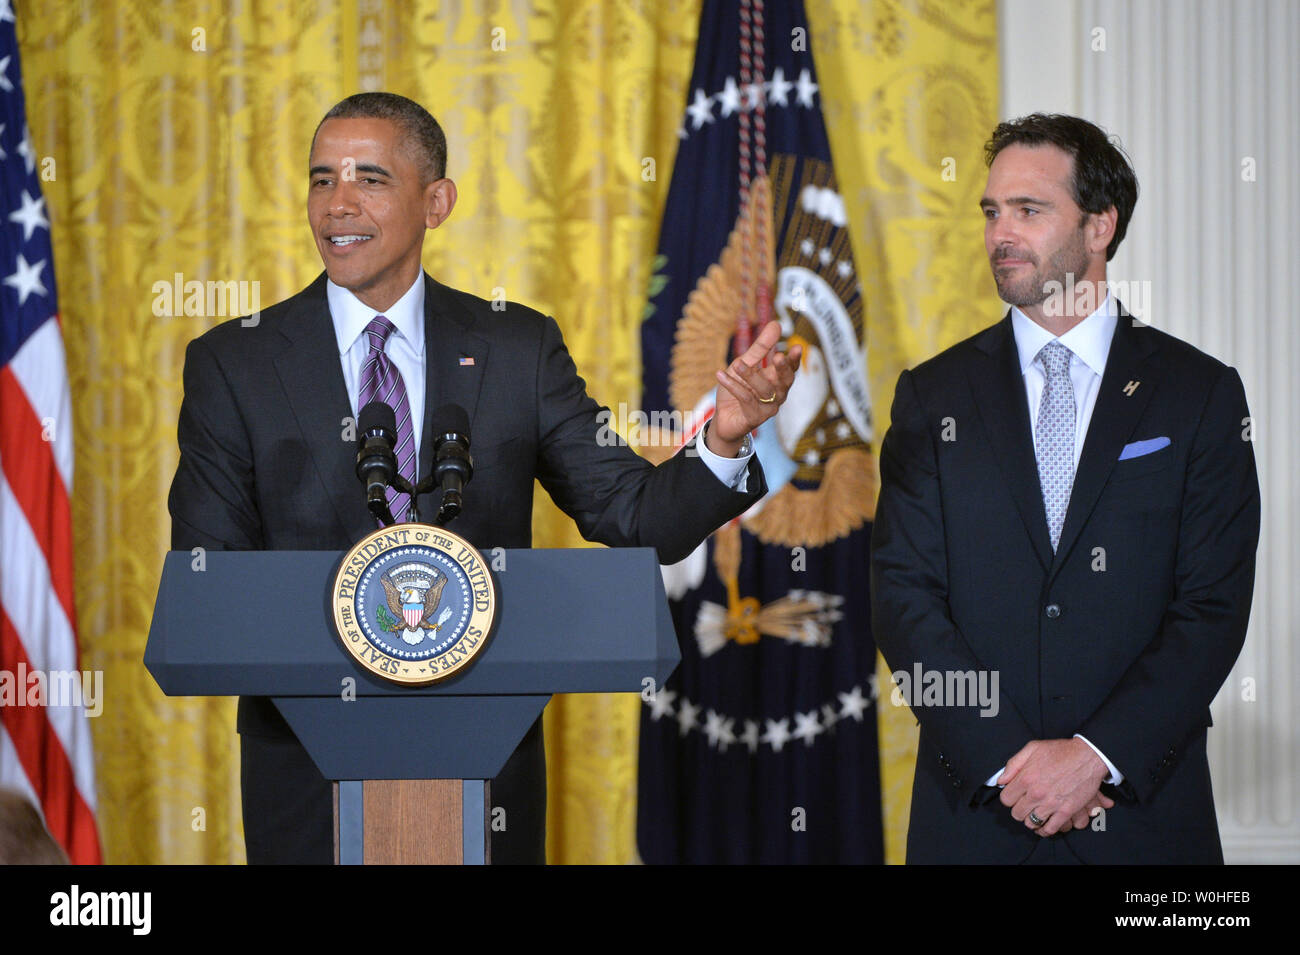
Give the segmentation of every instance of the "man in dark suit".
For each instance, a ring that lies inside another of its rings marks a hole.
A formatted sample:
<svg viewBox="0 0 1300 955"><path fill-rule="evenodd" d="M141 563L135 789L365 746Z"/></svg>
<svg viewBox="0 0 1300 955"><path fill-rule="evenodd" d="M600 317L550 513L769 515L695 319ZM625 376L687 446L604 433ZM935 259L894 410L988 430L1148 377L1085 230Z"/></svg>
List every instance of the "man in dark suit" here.
<svg viewBox="0 0 1300 955"><path fill-rule="evenodd" d="M1219 863L1222 859L1205 749L1210 705L1243 645L1251 601L1260 504L1244 389L1235 370L1160 331L1134 321L1106 291L1106 265L1126 231L1138 188L1129 162L1101 130L1080 118L1036 115L999 125L987 147L986 247L1000 295L1012 308L1002 321L900 376L881 456L881 489L872 538L873 630L894 673L905 673L920 732L908 842L909 863ZM992 691L976 702L951 692L970 673ZM923 697L917 681L936 691Z"/></svg>
<svg viewBox="0 0 1300 955"><path fill-rule="evenodd" d="M470 417L475 470L454 529L479 548L530 546L534 479L576 521L585 538L613 545L654 547L665 564L682 559L710 532L761 498L766 487L747 435L783 403L801 355L777 353L778 323L769 323L749 350L720 373L717 412L700 440L656 468L625 447L600 440L599 406L588 396L553 319L516 304L497 310L486 301L443 286L420 270L423 235L448 219L456 200L456 187L445 175L445 138L425 109L402 97L381 93L351 96L332 109L318 127L311 149L308 216L326 271L305 290L251 319L227 322L199 337L187 348L178 436L181 456L169 499L174 549L343 549L376 527L354 471L356 447L351 422L368 394L384 398L398 412L398 463L412 483L432 470L431 410L454 401ZM249 862L332 862L332 791L269 699L241 698L238 717L245 833ZM492 784L491 799L507 810L507 829L492 834L494 862L544 862L545 764L539 720ZM409 513L395 497L394 515Z"/></svg>

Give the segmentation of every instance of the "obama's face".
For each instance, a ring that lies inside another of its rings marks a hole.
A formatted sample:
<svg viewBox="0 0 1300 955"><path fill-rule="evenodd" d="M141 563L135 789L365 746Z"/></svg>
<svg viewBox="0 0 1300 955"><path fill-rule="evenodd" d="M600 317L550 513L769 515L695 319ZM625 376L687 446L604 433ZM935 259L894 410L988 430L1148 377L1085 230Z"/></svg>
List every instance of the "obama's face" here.
<svg viewBox="0 0 1300 955"><path fill-rule="evenodd" d="M439 226L450 214L456 198L455 185L447 178L424 182L415 150L396 122L375 118L333 118L321 124L311 151L308 215L316 244L330 279L379 312L386 310L410 288L420 271L421 250L425 231Z"/></svg>

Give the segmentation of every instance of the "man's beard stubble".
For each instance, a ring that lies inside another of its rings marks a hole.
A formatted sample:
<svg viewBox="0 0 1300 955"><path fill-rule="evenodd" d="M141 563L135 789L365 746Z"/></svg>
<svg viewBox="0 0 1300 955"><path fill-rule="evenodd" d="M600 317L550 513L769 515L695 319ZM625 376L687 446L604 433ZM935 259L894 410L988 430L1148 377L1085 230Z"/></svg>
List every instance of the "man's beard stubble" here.
<svg viewBox="0 0 1300 955"><path fill-rule="evenodd" d="M1080 228L1073 235L1073 240L1052 252L1046 266L1042 266L1026 252L1011 250L1005 254L996 253L991 264L999 295L1004 302L1019 308L1040 305L1054 292L1059 293L1071 284L1066 277L1073 274L1074 282L1081 282L1088 268L1087 253L1083 243L1084 230ZM1032 266L1032 274L1017 280L998 275L997 264L1003 258L1025 258Z"/></svg>

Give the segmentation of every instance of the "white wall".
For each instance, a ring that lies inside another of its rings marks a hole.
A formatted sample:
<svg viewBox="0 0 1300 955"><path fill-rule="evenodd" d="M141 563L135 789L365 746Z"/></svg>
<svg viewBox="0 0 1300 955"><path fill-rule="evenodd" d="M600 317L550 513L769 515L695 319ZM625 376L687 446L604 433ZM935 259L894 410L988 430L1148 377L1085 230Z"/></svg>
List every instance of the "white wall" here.
<svg viewBox="0 0 1300 955"><path fill-rule="evenodd" d="M1109 279L1150 283L1148 321L1236 367L1242 375L1256 426L1256 447L1264 517L1251 622L1244 651L1212 709L1216 724L1210 733L1210 755L1225 854L1229 862L1300 862L1300 658L1295 647L1300 628L1300 601L1294 596L1300 571L1300 516L1293 476L1300 461L1295 442L1300 432L1300 323L1296 316L1300 246L1300 70L1300 2L1285 0L999 0L1002 117L1038 111L1067 112L1085 117L1118 136L1134 162L1141 193L1127 237L1110 266ZM1245 680L1254 680L1255 701L1242 699ZM1243 180L1243 162L1254 161L1254 181Z"/></svg>

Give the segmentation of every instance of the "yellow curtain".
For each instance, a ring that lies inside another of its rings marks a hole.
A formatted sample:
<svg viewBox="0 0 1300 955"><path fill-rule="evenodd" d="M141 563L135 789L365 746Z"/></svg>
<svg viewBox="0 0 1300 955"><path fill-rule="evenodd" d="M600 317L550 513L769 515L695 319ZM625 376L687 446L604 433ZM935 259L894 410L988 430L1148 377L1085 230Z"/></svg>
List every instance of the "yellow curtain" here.
<svg viewBox="0 0 1300 955"><path fill-rule="evenodd" d="M56 179L45 184L74 412L76 459L73 500L76 594L84 665L104 672L104 709L92 725L97 767L98 815L105 860L114 863L220 863L244 860L238 793L238 747L231 699L164 699L141 662L170 524L165 501L177 458L175 434L185 344L220 319L155 316L152 285L181 273L185 279L258 281L267 304L300 289L320 269L304 225L305 148L319 114L340 92L337 58L338 17L310 7L255 2L233 17L224 3L84 2L33 0L20 6L17 20L32 139L38 154L55 159Z"/></svg>
<svg viewBox="0 0 1300 955"><path fill-rule="evenodd" d="M165 499L176 461L175 428L184 345L221 318L155 316L153 283L183 279L259 282L264 305L306 286L321 268L305 224L306 151L317 120L336 100L359 89L389 89L425 103L448 132L448 170L461 192L453 218L426 241L424 264L440 280L480 295L503 294L554 314L593 396L609 404L639 401L639 322L694 51L700 0L556 0L550 3L251 0L239 6L202 0L27 0L17 16L32 137L38 155L55 159L55 179L45 183L75 414L77 601L85 666L105 671L105 708L94 724L101 835L109 863L222 863L243 861L233 701L163 698L140 663L169 528ZM809 0L809 15L837 168L853 218L855 252L872 307L869 337L880 434L897 370L990 320L972 297L989 286L979 255L978 146L995 119L996 55L992 3L974 3L950 17L928 2ZM549 855L552 862L633 862L638 698L603 695L558 698L548 707ZM536 546L580 546L574 526L540 493L534 524ZM885 723L886 778L901 779L907 737ZM907 796L889 783L891 846L897 845ZM957 158L957 180L940 179L941 159Z"/></svg>
<svg viewBox="0 0 1300 955"><path fill-rule="evenodd" d="M1000 308L983 248L983 220L977 205L986 179L981 147L997 121L998 64L995 3L978 0L939 4L925 0L806 0L830 143L849 218L854 255L866 300L869 370L877 444L887 429L893 392L899 373L997 320ZM891 705L888 669L878 656L878 716L887 863L903 863L917 739L916 722L909 709Z"/></svg>

